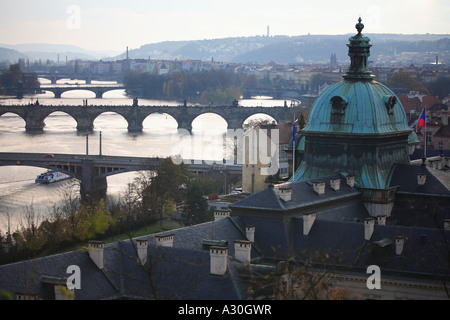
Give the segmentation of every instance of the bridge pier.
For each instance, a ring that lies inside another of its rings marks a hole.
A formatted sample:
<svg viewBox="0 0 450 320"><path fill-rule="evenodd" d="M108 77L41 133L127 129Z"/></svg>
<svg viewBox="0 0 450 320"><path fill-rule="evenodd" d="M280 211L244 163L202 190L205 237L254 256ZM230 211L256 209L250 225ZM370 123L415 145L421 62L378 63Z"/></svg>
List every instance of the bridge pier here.
<svg viewBox="0 0 450 320"><path fill-rule="evenodd" d="M93 168L93 161L86 159L82 161L82 170L80 190L81 200L89 202L95 200L105 197L107 189L107 178L103 177L95 176Z"/></svg>
<svg viewBox="0 0 450 320"><path fill-rule="evenodd" d="M89 132L93 131L94 127L93 119L89 117L86 116L86 114L83 114L75 119L77 123L77 131L80 132Z"/></svg>
<svg viewBox="0 0 450 320"><path fill-rule="evenodd" d="M45 122L40 118L36 116L37 115L32 112L30 112L26 115L25 120L25 124L26 122L25 128L27 132L38 132L43 131L43 129L45 126Z"/></svg>

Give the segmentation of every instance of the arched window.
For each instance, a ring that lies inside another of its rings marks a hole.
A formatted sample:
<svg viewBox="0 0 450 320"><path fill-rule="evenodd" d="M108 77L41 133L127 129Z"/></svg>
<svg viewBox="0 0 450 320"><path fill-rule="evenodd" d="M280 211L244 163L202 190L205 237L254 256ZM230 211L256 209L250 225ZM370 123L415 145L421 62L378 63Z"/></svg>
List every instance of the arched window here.
<svg viewBox="0 0 450 320"><path fill-rule="evenodd" d="M346 109L348 103L347 100L343 97L339 96L335 96L330 99L331 107L330 122L333 124L340 124L345 113L345 109Z"/></svg>
<svg viewBox="0 0 450 320"><path fill-rule="evenodd" d="M397 98L394 96L390 96L390 95L388 96L384 96L384 101L387 111L389 115L393 114L393 109L397 101Z"/></svg>

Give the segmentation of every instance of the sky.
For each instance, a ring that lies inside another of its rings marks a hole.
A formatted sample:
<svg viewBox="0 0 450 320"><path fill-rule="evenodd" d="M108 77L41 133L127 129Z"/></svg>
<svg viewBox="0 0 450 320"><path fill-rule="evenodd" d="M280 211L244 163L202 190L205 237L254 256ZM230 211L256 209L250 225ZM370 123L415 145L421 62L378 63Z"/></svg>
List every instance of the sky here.
<svg viewBox="0 0 450 320"><path fill-rule="evenodd" d="M355 32L354 26L361 15L365 28L363 33L388 33L421 34L429 33L450 34L450 0L380 0L376 1L354 0L230 0L167 0L161 1L145 0L24 0L18 1L0 0L0 43L7 44L42 43L77 45L87 50L107 50L124 52L128 46L132 50L146 44L166 41L195 40L266 35L268 25L270 35L282 35L295 36L308 34L346 34Z"/></svg>

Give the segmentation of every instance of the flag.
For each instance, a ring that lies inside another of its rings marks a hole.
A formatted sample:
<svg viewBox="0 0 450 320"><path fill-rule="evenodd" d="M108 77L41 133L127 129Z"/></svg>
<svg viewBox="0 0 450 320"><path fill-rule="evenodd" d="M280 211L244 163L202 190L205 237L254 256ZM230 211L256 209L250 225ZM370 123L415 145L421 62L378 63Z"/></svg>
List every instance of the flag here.
<svg viewBox="0 0 450 320"><path fill-rule="evenodd" d="M292 145L292 157L294 160L295 152L295 138L296 132L295 117L294 119L293 128Z"/></svg>
<svg viewBox="0 0 450 320"><path fill-rule="evenodd" d="M421 127L425 126L426 117L425 116L425 108L424 108L421 114L416 123L415 128L415 132L417 132L419 127Z"/></svg>

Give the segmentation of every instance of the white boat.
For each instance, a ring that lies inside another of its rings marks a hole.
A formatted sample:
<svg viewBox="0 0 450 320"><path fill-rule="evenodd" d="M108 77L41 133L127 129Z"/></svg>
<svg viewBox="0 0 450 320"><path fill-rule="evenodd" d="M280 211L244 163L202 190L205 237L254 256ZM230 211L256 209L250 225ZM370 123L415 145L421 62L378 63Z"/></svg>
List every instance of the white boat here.
<svg viewBox="0 0 450 320"><path fill-rule="evenodd" d="M55 171L47 171L49 172L42 173L36 177L35 181L36 183L40 183L47 184L71 178L71 176L64 173L59 172Z"/></svg>

